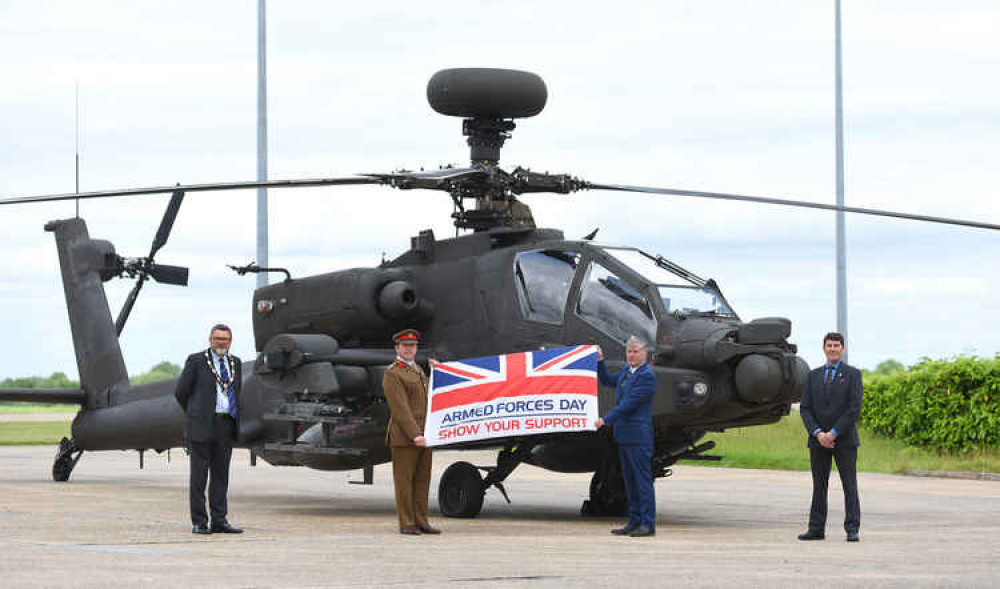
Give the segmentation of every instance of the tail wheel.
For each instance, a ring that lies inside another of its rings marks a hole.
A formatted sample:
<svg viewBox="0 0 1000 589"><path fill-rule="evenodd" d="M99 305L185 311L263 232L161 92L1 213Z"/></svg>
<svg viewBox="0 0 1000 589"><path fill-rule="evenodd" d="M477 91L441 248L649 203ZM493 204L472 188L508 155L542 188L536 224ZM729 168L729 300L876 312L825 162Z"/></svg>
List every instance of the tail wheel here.
<svg viewBox="0 0 1000 589"><path fill-rule="evenodd" d="M64 437L61 441L52 468L52 476L54 481L59 482L67 482L77 462L82 455L83 451L76 447L70 439Z"/></svg>
<svg viewBox="0 0 1000 589"><path fill-rule="evenodd" d="M482 509L485 493L481 476L478 469L469 462L457 462L447 468L440 479L438 494L439 507L444 516L462 518L472 518L478 515Z"/></svg>

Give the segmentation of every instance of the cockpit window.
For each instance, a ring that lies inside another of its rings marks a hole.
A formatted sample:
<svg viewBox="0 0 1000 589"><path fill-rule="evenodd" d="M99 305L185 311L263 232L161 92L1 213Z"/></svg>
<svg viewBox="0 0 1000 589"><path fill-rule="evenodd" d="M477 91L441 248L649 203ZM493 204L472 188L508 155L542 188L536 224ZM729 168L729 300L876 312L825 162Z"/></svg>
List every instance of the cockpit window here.
<svg viewBox="0 0 1000 589"><path fill-rule="evenodd" d="M649 303L644 295L599 263L594 262L588 267L577 308L577 313L585 320L616 339L623 341L633 334L639 336L649 343L655 340L656 322Z"/></svg>
<svg viewBox="0 0 1000 589"><path fill-rule="evenodd" d="M737 317L713 283L705 280L663 258L653 256L634 248L612 247L603 247L604 251L644 277L656 287L667 311L679 315L709 315L731 317Z"/></svg>
<svg viewBox="0 0 1000 589"><path fill-rule="evenodd" d="M661 285L657 287L666 311L682 315L696 315L700 314L724 316L735 316L722 297L714 290L709 288L665 286Z"/></svg>
<svg viewBox="0 0 1000 589"><path fill-rule="evenodd" d="M580 254L576 252L557 250L536 250L521 253L516 256L514 267L515 280L522 314L526 319L555 323L561 323L572 280L580 259Z"/></svg>

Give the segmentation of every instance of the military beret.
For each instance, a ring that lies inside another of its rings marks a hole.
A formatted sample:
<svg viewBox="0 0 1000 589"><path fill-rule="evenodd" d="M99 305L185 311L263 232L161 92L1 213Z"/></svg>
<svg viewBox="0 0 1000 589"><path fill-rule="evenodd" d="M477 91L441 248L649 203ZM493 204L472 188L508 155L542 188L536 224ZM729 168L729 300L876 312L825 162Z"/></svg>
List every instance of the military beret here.
<svg viewBox="0 0 1000 589"><path fill-rule="evenodd" d="M393 340L395 343L406 342L412 342L416 343L419 342L420 336L419 332L414 329L405 329L393 335Z"/></svg>

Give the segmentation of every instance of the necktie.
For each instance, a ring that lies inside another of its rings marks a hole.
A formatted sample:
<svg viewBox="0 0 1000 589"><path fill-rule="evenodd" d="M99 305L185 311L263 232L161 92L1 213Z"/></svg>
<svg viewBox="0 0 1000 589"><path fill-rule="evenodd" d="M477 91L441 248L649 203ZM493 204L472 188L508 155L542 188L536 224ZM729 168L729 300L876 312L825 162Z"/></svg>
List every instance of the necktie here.
<svg viewBox="0 0 1000 589"><path fill-rule="evenodd" d="M229 404L229 414L235 419L237 418L238 410L236 402L235 390L230 380L230 376L228 372L224 358L219 358L220 375L222 380L226 387L226 392Z"/></svg>
<svg viewBox="0 0 1000 589"><path fill-rule="evenodd" d="M834 371L832 366L827 366L826 374L825 375L824 384L829 384L831 383L833 379L833 375Z"/></svg>

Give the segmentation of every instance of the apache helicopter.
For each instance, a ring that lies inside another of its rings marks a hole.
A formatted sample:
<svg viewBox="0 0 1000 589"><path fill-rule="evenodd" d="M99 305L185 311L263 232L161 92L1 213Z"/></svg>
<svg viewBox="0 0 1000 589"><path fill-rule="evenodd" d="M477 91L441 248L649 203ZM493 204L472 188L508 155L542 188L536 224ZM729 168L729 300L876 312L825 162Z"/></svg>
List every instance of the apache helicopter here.
<svg viewBox="0 0 1000 589"><path fill-rule="evenodd" d="M283 268L231 267L238 273L281 272L285 280L255 290L252 306L256 359L244 363L238 445L271 464L330 470L364 469L366 483L372 483L373 467L391 458L384 443L389 411L381 390L382 374L394 358L390 334L411 326L423 332L421 362L432 356L442 361L585 343L602 345L611 368L620 368L626 338L636 334L651 344L650 362L656 374L654 476L666 477L679 459L707 459L714 442L697 443L708 432L777 422L798 399L809 369L789 341L791 322L781 317L742 321L713 280L704 279L665 258L636 248L598 245L592 237L568 241L560 230L536 228L529 208L516 198L526 194L605 190L691 196L861 213L998 230L1000 226L960 220L742 195L593 183L568 175L538 173L519 167L508 173L499 167L500 150L519 119L534 116L543 110L548 94L542 78L528 72L491 69L453 69L436 72L427 86L428 102L437 113L463 118L462 131L471 149L471 165L428 172L402 171L342 178L191 185L1 199L6 204L169 193L173 194L147 257L122 258L110 242L91 238L83 218L52 221L44 227L55 235L81 385L77 390L0 389L0 400L80 404L71 435L61 441L51 472L55 481L67 481L84 451L129 450L160 452L185 445L183 412L173 397L174 381L131 386L118 339L146 280L186 286L188 269L155 263L155 255L166 243L185 193L265 187L376 185L447 192L454 202L454 227L472 232L444 240L425 230L412 238L409 251L374 268L355 268L295 279ZM509 502L503 482L522 462L559 472L594 472L583 514L618 514L626 504L616 453L606 431L513 437L448 447L500 449L494 466L455 462L441 476L438 498L442 514L470 518L480 513L486 490L495 486ZM135 285L114 322L102 283L117 277L135 278ZM612 389L599 389L601 415L615 404Z"/></svg>

